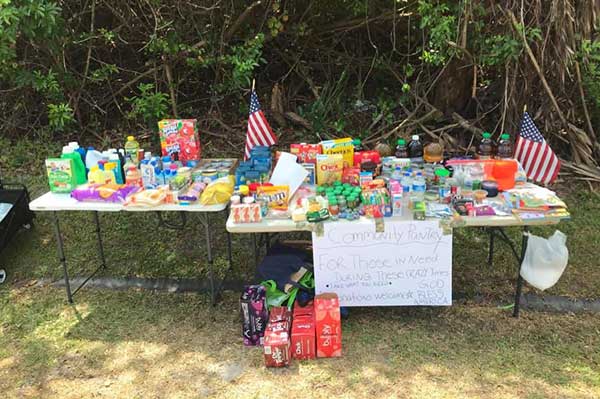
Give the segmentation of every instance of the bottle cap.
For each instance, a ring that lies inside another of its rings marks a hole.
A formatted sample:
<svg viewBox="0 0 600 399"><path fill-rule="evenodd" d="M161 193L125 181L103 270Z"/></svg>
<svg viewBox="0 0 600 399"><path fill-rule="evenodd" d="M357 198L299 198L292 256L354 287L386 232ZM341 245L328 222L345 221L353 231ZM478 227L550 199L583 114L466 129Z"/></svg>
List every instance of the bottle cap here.
<svg viewBox="0 0 600 399"><path fill-rule="evenodd" d="M482 135L482 136L484 139L488 139L491 138L491 134L488 132L484 132Z"/></svg>
<svg viewBox="0 0 600 399"><path fill-rule="evenodd" d="M162 156L162 161L165 162L171 162L171 157L169 156L164 156L163 158Z"/></svg>
<svg viewBox="0 0 600 399"><path fill-rule="evenodd" d="M353 142L352 140L354 146L360 146L361 144L361 140L357 138L355 138L354 140L353 138Z"/></svg>
<svg viewBox="0 0 600 399"><path fill-rule="evenodd" d="M501 138L504 140L508 140L510 139L510 135L505 133L501 135Z"/></svg>
<svg viewBox="0 0 600 399"><path fill-rule="evenodd" d="M133 141L135 140L134 136L128 136L127 139L127 141Z"/></svg>
<svg viewBox="0 0 600 399"><path fill-rule="evenodd" d="M100 170L98 165L93 165L90 169L90 171L95 171Z"/></svg>
<svg viewBox="0 0 600 399"><path fill-rule="evenodd" d="M435 170L435 175L439 177L447 177L451 174L450 173L447 169L443 168L440 168Z"/></svg>
<svg viewBox="0 0 600 399"><path fill-rule="evenodd" d="M418 135L413 135L412 138L413 141L418 141L420 139Z"/></svg>
<svg viewBox="0 0 600 399"><path fill-rule="evenodd" d="M69 146L73 148L74 149L78 149L79 147L79 146L78 142L69 142L68 145Z"/></svg>
<svg viewBox="0 0 600 399"><path fill-rule="evenodd" d="M68 146L63 146L62 153L62 154L66 154L74 152L73 151L71 147L67 145Z"/></svg>
<svg viewBox="0 0 600 399"><path fill-rule="evenodd" d="M398 139L397 144L400 146L404 146L406 143L407 142L403 139Z"/></svg>

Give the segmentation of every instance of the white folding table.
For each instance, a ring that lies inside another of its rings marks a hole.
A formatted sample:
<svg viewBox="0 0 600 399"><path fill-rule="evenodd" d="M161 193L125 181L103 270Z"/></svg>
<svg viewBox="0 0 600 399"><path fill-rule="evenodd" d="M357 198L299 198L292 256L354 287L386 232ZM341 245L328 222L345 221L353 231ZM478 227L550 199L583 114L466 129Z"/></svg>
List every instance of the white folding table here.
<svg viewBox="0 0 600 399"><path fill-rule="evenodd" d="M518 318L520 310L520 300L523 284L523 280L520 274L520 270L527 246L530 227L558 224L563 218L556 217L524 221L514 215L507 216L496 216L462 217L459 221L450 224L451 228L474 227L486 228L490 236L488 260L488 264L492 266L495 240L496 236L507 243L518 263L518 272L515 291L515 298L513 316ZM235 223L230 215L227 221L226 230L231 233L240 233L253 234L254 245L256 249L256 234L266 234L268 242L268 234L286 233L305 231L314 231L316 225L312 223L297 223L289 219L264 219L258 223ZM522 227L522 241L520 254L516 246L503 230L507 227ZM339 220L335 222L325 221L324 223L373 223L375 222L362 216L358 221ZM409 217L390 217L383 220L407 220Z"/></svg>
<svg viewBox="0 0 600 399"><path fill-rule="evenodd" d="M198 204L187 205L173 204L165 204L154 207L140 207L126 206L119 203L97 202L80 202L66 194L58 194L49 192L34 200L29 204L30 210L37 212L52 212L54 221L58 252L63 271L68 301L73 303L73 296L92 278L101 270L106 268L106 263L102 239L99 212L157 212L160 219L160 213L168 211L187 213L197 213L201 215L201 220L205 229L211 300L215 304L223 284L224 278L217 283L215 281L213 267L213 260L209 214L223 212L227 218L228 204L223 204L206 206ZM67 264L59 221L59 213L64 211L87 211L93 213L98 245L98 252L101 264L93 273L84 280L80 286L73 290L71 289ZM228 268L225 277L232 267L232 257L231 238L229 232L226 232L227 240L227 246Z"/></svg>

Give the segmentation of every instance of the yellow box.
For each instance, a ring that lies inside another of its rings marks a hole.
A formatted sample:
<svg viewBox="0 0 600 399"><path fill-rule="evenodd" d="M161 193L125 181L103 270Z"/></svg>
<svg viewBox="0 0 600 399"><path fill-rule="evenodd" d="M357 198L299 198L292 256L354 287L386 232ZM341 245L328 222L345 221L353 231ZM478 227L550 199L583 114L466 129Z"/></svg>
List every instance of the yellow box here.
<svg viewBox="0 0 600 399"><path fill-rule="evenodd" d="M354 147L353 142L351 138L346 138L342 139L328 140L321 142L321 145L323 154L341 154L343 157L344 167L349 167L353 166L354 160Z"/></svg>

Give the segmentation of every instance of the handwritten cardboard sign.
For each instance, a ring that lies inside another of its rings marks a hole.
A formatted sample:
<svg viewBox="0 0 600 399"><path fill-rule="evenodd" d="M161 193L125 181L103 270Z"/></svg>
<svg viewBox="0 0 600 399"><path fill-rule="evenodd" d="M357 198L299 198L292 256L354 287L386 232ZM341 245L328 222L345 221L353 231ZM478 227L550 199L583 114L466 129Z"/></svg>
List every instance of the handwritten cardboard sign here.
<svg viewBox="0 0 600 399"><path fill-rule="evenodd" d="M451 279L452 265L452 235L444 235L437 221L385 221L385 232L376 232L374 221L366 220L349 222L345 221L324 223L324 231L322 235L313 234L313 245L316 289L316 293L333 292L338 294L341 306L450 306L452 299Z"/></svg>

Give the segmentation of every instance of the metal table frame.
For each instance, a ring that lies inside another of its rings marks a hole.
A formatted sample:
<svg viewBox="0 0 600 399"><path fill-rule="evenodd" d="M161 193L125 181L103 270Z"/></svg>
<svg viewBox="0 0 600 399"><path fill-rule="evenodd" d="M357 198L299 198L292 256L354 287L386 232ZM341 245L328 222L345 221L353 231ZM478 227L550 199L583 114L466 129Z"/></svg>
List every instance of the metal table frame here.
<svg viewBox="0 0 600 399"><path fill-rule="evenodd" d="M63 209L52 209L52 207L36 206L31 207L36 211L51 211L53 215L54 229L59 259L62 268L68 302L73 304L73 297L95 276L102 270L106 270L107 266L100 221L100 213L105 211L93 209L94 205L86 204L85 209L79 209L75 206L68 206ZM62 232L60 226L59 213L63 211L72 211L76 212L87 211L92 213L95 227L95 234L98 247L98 256L101 264L88 276L84 280L78 287L72 290L68 269ZM200 213L200 222L204 225L207 251L207 256L211 303L215 305L219 298L225 280L233 268L232 249L231 237L230 233L226 230L226 241L228 266L222 279L215 279L213 250L212 247L212 228L209 215L211 213L223 213L226 221L229 211L228 206L220 210L209 210L205 211L189 209L191 210L169 208L155 210L159 218L159 223L168 228L175 229L182 229L185 224L186 215L189 213ZM161 211L169 211L180 212L182 219L182 226L177 226L171 225L165 222L161 216ZM141 211L138 209L129 211L122 208L106 209L106 212L114 213L120 211L130 212ZM36 204L35 199L31 204ZM153 211L153 209L149 209L146 211Z"/></svg>
<svg viewBox="0 0 600 399"><path fill-rule="evenodd" d="M490 236L489 244L488 263L491 267L493 263L494 251L497 238L507 244L517 263L517 276L515 287L513 317L518 318L520 314L521 301L521 297L524 281L520 274L522 263L527 249L530 227L557 224L561 219L533 222L529 224L519 224L513 223L506 219L501 223L494 223L501 221L499 218L489 218L482 217L474 219L475 223L463 227L459 226L454 228L477 227L484 228ZM254 249L254 256L257 262L259 258L259 247L264 243L266 247L270 241L270 235L276 234L293 232L310 231L310 228L298 228L288 222L275 221L273 227L262 224L255 226L257 230L253 231L252 223L245 226L234 224L232 220L228 218L227 227L231 233L250 233L252 237ZM506 227L522 227L522 234L520 251L516 244L509 238L504 229Z"/></svg>

